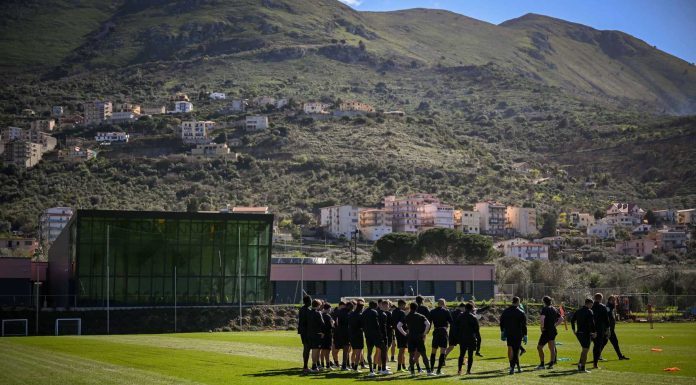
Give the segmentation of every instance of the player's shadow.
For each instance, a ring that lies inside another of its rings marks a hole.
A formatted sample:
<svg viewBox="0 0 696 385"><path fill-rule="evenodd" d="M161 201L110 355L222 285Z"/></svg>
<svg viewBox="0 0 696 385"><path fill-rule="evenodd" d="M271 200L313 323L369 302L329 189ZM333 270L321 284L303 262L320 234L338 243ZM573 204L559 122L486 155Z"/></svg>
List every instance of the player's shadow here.
<svg viewBox="0 0 696 385"><path fill-rule="evenodd" d="M576 369L569 369L571 370L555 371L554 371L539 375L539 377L544 378L551 378L579 374L578 370Z"/></svg>
<svg viewBox="0 0 696 385"><path fill-rule="evenodd" d="M301 369L293 368L287 369L278 369L266 370L259 372L247 374L244 374L244 376L257 377L266 377L285 376L283 377L289 376L302 377L306 376Z"/></svg>

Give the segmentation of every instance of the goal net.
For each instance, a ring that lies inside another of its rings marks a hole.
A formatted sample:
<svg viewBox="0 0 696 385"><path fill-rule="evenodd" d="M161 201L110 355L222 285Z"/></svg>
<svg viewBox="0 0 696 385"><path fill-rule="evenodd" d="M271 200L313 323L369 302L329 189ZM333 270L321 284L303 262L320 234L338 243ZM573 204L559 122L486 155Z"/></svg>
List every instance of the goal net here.
<svg viewBox="0 0 696 385"><path fill-rule="evenodd" d="M62 334L72 334L81 335L81 318L59 318L55 320L55 336L61 335L61 331L67 331Z"/></svg>
<svg viewBox="0 0 696 385"><path fill-rule="evenodd" d="M1 334L3 337L8 336L28 336L28 319L3 319L2 321Z"/></svg>

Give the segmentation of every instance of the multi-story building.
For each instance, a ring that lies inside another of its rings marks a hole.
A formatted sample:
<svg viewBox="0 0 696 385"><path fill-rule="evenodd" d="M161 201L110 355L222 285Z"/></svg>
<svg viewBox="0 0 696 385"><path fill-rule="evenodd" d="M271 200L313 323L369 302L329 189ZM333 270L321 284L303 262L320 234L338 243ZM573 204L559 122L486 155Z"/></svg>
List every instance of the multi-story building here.
<svg viewBox="0 0 696 385"><path fill-rule="evenodd" d="M116 112L130 112L134 114L135 115L140 115L141 113L141 106L137 104L127 103L121 103L115 105L113 111Z"/></svg>
<svg viewBox="0 0 696 385"><path fill-rule="evenodd" d="M231 155L231 151L225 142L221 144L215 143L209 143L205 144L198 144L195 148L191 150L191 156L208 157L223 157Z"/></svg>
<svg viewBox="0 0 696 385"><path fill-rule="evenodd" d="M164 106L155 106L151 107L142 107L140 112L144 115L158 115L165 114L166 112L166 107Z"/></svg>
<svg viewBox="0 0 696 385"><path fill-rule="evenodd" d="M6 165L12 164L21 169L28 169L38 164L42 157L43 152L41 144L34 143L24 140L19 139L5 142L3 151L4 163Z"/></svg>
<svg viewBox="0 0 696 385"><path fill-rule="evenodd" d="M129 134L122 132L97 132L95 137L95 141L102 143L103 142L109 143L120 142L127 143L129 140Z"/></svg>
<svg viewBox="0 0 696 385"><path fill-rule="evenodd" d="M513 206L508 206L506 209L506 228L510 230L512 233L524 236L539 233L536 224L536 210L533 208L524 208Z"/></svg>
<svg viewBox="0 0 696 385"><path fill-rule="evenodd" d="M84 112L84 119L86 125L97 125L107 120L111 117L113 110L113 106L111 102L107 101L93 101L91 102L87 102L83 104Z"/></svg>
<svg viewBox="0 0 696 385"><path fill-rule="evenodd" d="M328 114L328 109L330 106L329 104L320 102L305 102L303 105L303 109L304 113L309 114Z"/></svg>
<svg viewBox="0 0 696 385"><path fill-rule="evenodd" d="M13 140L20 140L33 143L40 145L41 152L44 153L53 150L57 144L57 140L53 137L37 128L25 129L17 127L8 127L7 129L3 130L2 141L5 142Z"/></svg>
<svg viewBox="0 0 696 385"><path fill-rule="evenodd" d="M677 210L669 209L665 209L661 210L654 210L653 212L656 217L661 222L665 224L676 223L677 219Z"/></svg>
<svg viewBox="0 0 696 385"><path fill-rule="evenodd" d="M696 209L687 209L683 210L678 210L677 213L677 223L681 225L690 224L696 224Z"/></svg>
<svg viewBox="0 0 696 385"><path fill-rule="evenodd" d="M118 112L113 112L109 120L110 123L115 124L134 122L137 118L140 115L137 115L132 112L128 111L116 111Z"/></svg>
<svg viewBox="0 0 696 385"><path fill-rule="evenodd" d="M185 121L181 123L181 137L183 142L187 144L205 144L210 142L209 135L210 131L215 128L215 122L211 121Z"/></svg>
<svg viewBox="0 0 696 385"><path fill-rule="evenodd" d="M175 102L174 103L174 108L173 113L188 113L193 111L193 104L187 101L177 101Z"/></svg>
<svg viewBox="0 0 696 385"><path fill-rule="evenodd" d="M63 106L52 106L51 113L54 116L59 117L63 115L64 111L64 110Z"/></svg>
<svg viewBox="0 0 696 385"><path fill-rule="evenodd" d="M178 92L170 97L170 101L176 102L177 101L186 101L186 102L190 101L190 99L186 93Z"/></svg>
<svg viewBox="0 0 696 385"><path fill-rule="evenodd" d="M548 260L549 254L549 246L544 244L538 243L532 243L528 242L526 243L516 244L511 246L507 249L506 256L510 257L514 257L526 260Z"/></svg>
<svg viewBox="0 0 696 385"><path fill-rule="evenodd" d="M35 238L27 238L5 237L0 237L0 257L31 257L36 251L38 249L39 243Z"/></svg>
<svg viewBox="0 0 696 385"><path fill-rule="evenodd" d="M252 100L253 105L257 106L258 107L264 107L268 105L270 105L275 106L276 102L276 99L272 97L268 96L260 96L253 99Z"/></svg>
<svg viewBox="0 0 696 385"><path fill-rule="evenodd" d="M434 228L445 228L454 229L455 225L454 214L454 207L440 203L427 203L417 207L417 213L419 220L419 231L423 231Z"/></svg>
<svg viewBox="0 0 696 385"><path fill-rule="evenodd" d="M246 99L232 99L230 103L228 104L227 109L228 111L233 112L244 112L248 106L248 100Z"/></svg>
<svg viewBox="0 0 696 385"><path fill-rule="evenodd" d="M432 203L439 204L440 200L433 195L429 194L413 194L403 197L388 196L384 198L384 207L390 214L392 218L392 222L393 232L400 232L415 233L419 231L421 225L418 211L418 207L423 205Z"/></svg>
<svg viewBox="0 0 696 385"><path fill-rule="evenodd" d="M49 208L43 211L40 218L39 229L41 243L49 245L59 236L63 229L68 224L74 213L72 209L68 207L52 207L54 208Z"/></svg>
<svg viewBox="0 0 696 385"><path fill-rule="evenodd" d="M459 210L454 210L454 216L455 228L460 230L465 233L470 234L480 234L480 213L475 211Z"/></svg>
<svg viewBox="0 0 696 385"><path fill-rule="evenodd" d="M506 210L507 208L505 204L489 201L487 202L480 202L475 204L475 211L479 212L480 227L480 231L485 234L492 235L505 235Z"/></svg>
<svg viewBox="0 0 696 385"><path fill-rule="evenodd" d="M624 241L616 241L615 248L616 252L626 255L630 255L638 257L643 257L652 253L655 247L656 243L654 240L646 238L642 238L640 239L636 239Z"/></svg>
<svg viewBox="0 0 696 385"><path fill-rule="evenodd" d="M606 211L606 215L605 219L610 223L621 226L632 226L640 224L645 213L645 211L633 203L625 203L615 202L608 207Z"/></svg>
<svg viewBox="0 0 696 385"><path fill-rule="evenodd" d="M341 206L333 206L321 208L320 213L320 225L330 235L337 238L344 237L350 239L353 232L358 229L359 219L359 208L355 206L347 205Z"/></svg>
<svg viewBox="0 0 696 385"><path fill-rule="evenodd" d="M269 127L268 116L254 115L256 116L250 116L246 117L245 123L245 127L246 131L259 131L267 129Z"/></svg>
<svg viewBox="0 0 696 385"><path fill-rule="evenodd" d="M669 251L686 252L686 241L687 239L686 232L677 230L669 229L664 229L662 230L658 230L656 236L656 246L663 251Z"/></svg>
<svg viewBox="0 0 696 385"><path fill-rule="evenodd" d="M383 236L392 232L392 219L388 211L384 209L361 209L359 212L359 216L358 229L360 230L360 234L363 239L371 241L375 241Z"/></svg>
<svg viewBox="0 0 696 385"><path fill-rule="evenodd" d="M596 221L593 214L586 213L582 213L575 211L576 212L571 212L570 217L569 224L578 229L585 229L589 226L593 225Z"/></svg>
<svg viewBox="0 0 696 385"><path fill-rule="evenodd" d="M32 130L41 131L53 131L55 127L55 120L53 119L42 119L44 120L40 120L32 121L30 126Z"/></svg>
<svg viewBox="0 0 696 385"><path fill-rule="evenodd" d="M93 150L83 147L77 146L73 146L65 150L61 150L59 157L62 159L70 161L86 161L97 158L97 152Z"/></svg>

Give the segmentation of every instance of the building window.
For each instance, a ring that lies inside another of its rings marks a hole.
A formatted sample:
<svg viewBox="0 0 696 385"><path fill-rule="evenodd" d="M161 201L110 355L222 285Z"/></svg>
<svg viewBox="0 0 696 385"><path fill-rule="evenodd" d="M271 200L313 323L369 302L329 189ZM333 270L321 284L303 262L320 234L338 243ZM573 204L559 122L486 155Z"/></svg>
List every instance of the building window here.
<svg viewBox="0 0 696 385"><path fill-rule="evenodd" d="M417 294L426 295L433 295L435 294L434 285L434 281L420 281L418 291L420 292Z"/></svg>
<svg viewBox="0 0 696 385"><path fill-rule="evenodd" d="M326 295L326 282L324 281L308 281L306 284L306 290L309 295L315 296L322 295Z"/></svg>
<svg viewBox="0 0 696 385"><path fill-rule="evenodd" d="M471 294L472 292L472 286L473 282L471 281L457 281L456 284L456 293L459 294Z"/></svg>

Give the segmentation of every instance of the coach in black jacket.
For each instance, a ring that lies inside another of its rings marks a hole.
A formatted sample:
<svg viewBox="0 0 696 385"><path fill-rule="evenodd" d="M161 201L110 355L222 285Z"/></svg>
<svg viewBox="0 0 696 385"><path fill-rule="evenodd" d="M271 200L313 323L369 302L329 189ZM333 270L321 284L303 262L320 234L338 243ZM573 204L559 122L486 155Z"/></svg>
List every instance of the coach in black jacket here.
<svg viewBox="0 0 696 385"><path fill-rule="evenodd" d="M603 296L600 292L594 295L594 303L592 307L597 335L593 341L593 368L597 370L599 361L603 349L606 344L609 337L610 329L610 325L609 312L606 306L602 302Z"/></svg>
<svg viewBox="0 0 696 385"><path fill-rule="evenodd" d="M510 366L509 374L514 374L514 367L518 366L518 373L522 372L519 362L519 356L521 345L524 338L526 343L527 331L527 321L526 314L519 308L520 300L518 297L513 297L511 306L504 310L500 319L500 326L501 332L506 338L508 349L508 355Z"/></svg>

